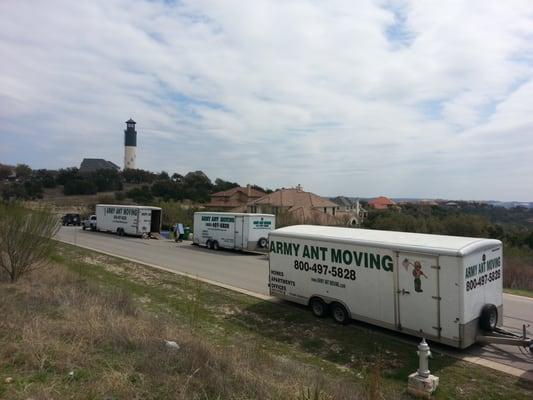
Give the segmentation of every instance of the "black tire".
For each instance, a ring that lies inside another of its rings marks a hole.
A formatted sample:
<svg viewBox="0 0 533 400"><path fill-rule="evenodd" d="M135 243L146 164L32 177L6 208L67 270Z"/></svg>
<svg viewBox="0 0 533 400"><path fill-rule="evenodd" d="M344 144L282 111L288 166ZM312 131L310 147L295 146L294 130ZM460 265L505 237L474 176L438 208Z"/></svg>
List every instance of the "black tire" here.
<svg viewBox="0 0 533 400"><path fill-rule="evenodd" d="M219 243L217 241L213 241L212 244L212 249L215 250L219 250Z"/></svg>
<svg viewBox="0 0 533 400"><path fill-rule="evenodd" d="M492 332L497 326L498 320L498 311L495 305L491 304L486 304L482 309L479 320L480 328L488 332Z"/></svg>
<svg viewBox="0 0 533 400"><path fill-rule="evenodd" d="M206 245L207 248L212 249L212 242L211 240L207 240Z"/></svg>
<svg viewBox="0 0 533 400"><path fill-rule="evenodd" d="M257 243L258 245L258 247L263 248L267 247L268 241L266 238L260 238Z"/></svg>
<svg viewBox="0 0 533 400"><path fill-rule="evenodd" d="M82 228L85 232L86 229L86 226L84 225L83 224Z"/></svg>
<svg viewBox="0 0 533 400"><path fill-rule="evenodd" d="M344 325L348 323L350 318L350 317L346 309L342 304L338 303L333 303L331 306L331 310L333 319L339 324Z"/></svg>
<svg viewBox="0 0 533 400"><path fill-rule="evenodd" d="M117 231L117 235L120 236L124 236L124 230L122 228L118 228Z"/></svg>
<svg viewBox="0 0 533 400"><path fill-rule="evenodd" d="M313 314L314 315L319 318L323 318L327 316L329 311L329 307L328 306L321 298L315 297L310 300L309 305Z"/></svg>

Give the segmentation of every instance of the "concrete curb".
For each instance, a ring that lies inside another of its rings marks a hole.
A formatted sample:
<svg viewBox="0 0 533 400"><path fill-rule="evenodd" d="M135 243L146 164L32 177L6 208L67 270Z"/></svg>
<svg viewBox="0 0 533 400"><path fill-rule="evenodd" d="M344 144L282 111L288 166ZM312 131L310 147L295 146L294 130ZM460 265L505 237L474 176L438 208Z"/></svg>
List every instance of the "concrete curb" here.
<svg viewBox="0 0 533 400"><path fill-rule="evenodd" d="M505 296L509 296L514 298L522 300L533 301L533 297L531 297L519 295L514 294L510 293L504 291L503 293Z"/></svg>
<svg viewBox="0 0 533 400"><path fill-rule="evenodd" d="M230 290L269 302L282 302L279 299L226 284L220 282L202 278L198 276L149 263L123 256L100 250L87 246L76 244L60 239L55 239L56 241L93 251L113 257L123 259L128 261L155 269L176 274ZM465 355L465 356L451 353L438 349L437 352L444 354L450 357L499 371L518 378L533 382L533 371L525 371L517 368L478 357ZM512 295L513 296L528 299L528 297ZM402 342L411 344L412 343L399 339Z"/></svg>

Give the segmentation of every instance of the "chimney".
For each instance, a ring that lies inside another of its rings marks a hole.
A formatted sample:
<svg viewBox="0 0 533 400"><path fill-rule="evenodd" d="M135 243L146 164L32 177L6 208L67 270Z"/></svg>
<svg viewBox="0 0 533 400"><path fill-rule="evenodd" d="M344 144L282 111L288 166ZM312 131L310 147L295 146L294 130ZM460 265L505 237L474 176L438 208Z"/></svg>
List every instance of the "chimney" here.
<svg viewBox="0 0 533 400"><path fill-rule="evenodd" d="M247 190L247 194L248 198L250 198L252 193L251 186L250 184L247 184L246 188Z"/></svg>

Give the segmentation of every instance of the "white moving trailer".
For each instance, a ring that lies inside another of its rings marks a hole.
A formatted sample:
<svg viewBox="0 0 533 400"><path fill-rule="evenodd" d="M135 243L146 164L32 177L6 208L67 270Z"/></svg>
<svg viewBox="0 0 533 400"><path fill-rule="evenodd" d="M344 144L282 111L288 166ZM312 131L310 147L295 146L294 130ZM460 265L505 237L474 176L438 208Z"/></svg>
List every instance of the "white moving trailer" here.
<svg viewBox="0 0 533 400"><path fill-rule="evenodd" d="M194 217L193 243L206 246L213 249L223 248L240 250L255 251L267 251L268 247L268 235L271 230L275 229L275 216L271 214L238 213L222 212L195 212Z"/></svg>
<svg viewBox="0 0 533 400"><path fill-rule="evenodd" d="M503 318L502 273L502 244L499 240L359 229L299 225L279 229L269 234L269 286L271 295L309 306L316 316L325 316L329 311L337 322L344 323L351 318L462 348L469 346L482 338L483 332L498 330ZM530 339L524 345L531 345Z"/></svg>
<svg viewBox="0 0 533 400"><path fill-rule="evenodd" d="M154 233L159 233L161 229L162 217L162 209L158 207L144 206L134 206L118 205L98 204L96 207L96 230L99 231L116 233L119 235L144 236Z"/></svg>

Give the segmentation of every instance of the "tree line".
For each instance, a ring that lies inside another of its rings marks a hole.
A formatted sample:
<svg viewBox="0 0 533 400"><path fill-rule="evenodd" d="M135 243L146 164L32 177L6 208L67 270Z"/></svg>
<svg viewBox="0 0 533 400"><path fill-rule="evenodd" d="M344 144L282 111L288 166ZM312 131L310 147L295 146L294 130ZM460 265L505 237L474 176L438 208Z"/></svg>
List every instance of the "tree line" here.
<svg viewBox="0 0 533 400"><path fill-rule="evenodd" d="M76 168L66 168L55 171L43 169L33 171L28 165L20 164L13 168L0 165L0 194L3 200L24 200L39 199L43 197L44 190L61 186L64 195L91 195L100 192L115 192L117 200L128 198L139 203L144 203L156 200L171 201L190 200L194 202L208 202L212 193L223 191L239 186L238 182L232 182L217 178L213 183L203 171L193 171L183 175L176 173L170 174L165 171L157 173L140 169L131 169L120 171L109 169L104 169L92 172L83 172ZM255 185L255 189L272 192ZM124 191L125 184L134 187Z"/></svg>
<svg viewBox="0 0 533 400"><path fill-rule="evenodd" d="M499 239L511 247L533 249L533 234L532 223L524 224L528 220L533 222L533 210L519 207L513 210L502 211L499 207L488 205L482 205L477 208L472 206L467 209L455 210L439 206L423 206L422 205L402 205L401 210L371 210L363 224L365 228L410 232ZM515 216L520 215L520 224L513 220L507 221L500 219L504 212Z"/></svg>

